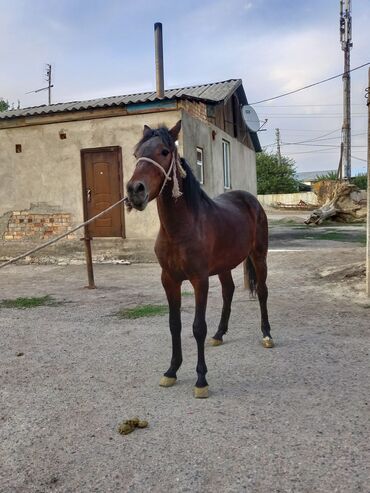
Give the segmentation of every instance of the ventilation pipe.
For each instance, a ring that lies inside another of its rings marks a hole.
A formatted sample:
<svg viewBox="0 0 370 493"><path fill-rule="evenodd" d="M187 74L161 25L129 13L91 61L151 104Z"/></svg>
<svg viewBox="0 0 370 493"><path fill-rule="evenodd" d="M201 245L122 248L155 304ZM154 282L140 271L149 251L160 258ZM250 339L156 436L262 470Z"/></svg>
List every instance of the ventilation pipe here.
<svg viewBox="0 0 370 493"><path fill-rule="evenodd" d="M164 98L164 78L163 55L163 46L162 27L162 23L154 23L155 48L155 52L156 74L156 92L158 98Z"/></svg>

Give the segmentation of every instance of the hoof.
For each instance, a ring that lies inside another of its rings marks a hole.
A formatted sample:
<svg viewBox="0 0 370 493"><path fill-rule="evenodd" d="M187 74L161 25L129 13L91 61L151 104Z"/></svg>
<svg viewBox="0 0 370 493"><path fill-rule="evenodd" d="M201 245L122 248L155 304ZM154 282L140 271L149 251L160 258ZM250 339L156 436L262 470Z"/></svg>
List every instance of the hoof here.
<svg viewBox="0 0 370 493"><path fill-rule="evenodd" d="M162 387L170 387L176 384L177 379L173 377L170 377L162 376L160 380L160 381L159 385Z"/></svg>
<svg viewBox="0 0 370 493"><path fill-rule="evenodd" d="M268 336L263 338L262 343L264 348L272 348L274 347L274 343L272 339L272 338L268 337Z"/></svg>
<svg viewBox="0 0 370 493"><path fill-rule="evenodd" d="M219 339L211 338L210 337L209 344L212 346L219 346L223 344L223 341Z"/></svg>
<svg viewBox="0 0 370 493"><path fill-rule="evenodd" d="M197 398L207 398L209 397L208 386L204 386L206 387L194 387L194 397Z"/></svg>

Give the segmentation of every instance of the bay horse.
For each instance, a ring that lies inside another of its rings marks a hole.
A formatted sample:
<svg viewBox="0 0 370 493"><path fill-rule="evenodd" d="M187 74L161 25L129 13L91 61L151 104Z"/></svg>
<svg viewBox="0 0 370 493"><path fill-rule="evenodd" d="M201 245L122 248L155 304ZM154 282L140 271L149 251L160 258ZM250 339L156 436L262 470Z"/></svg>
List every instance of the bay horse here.
<svg viewBox="0 0 370 493"><path fill-rule="evenodd" d="M155 245L155 252L162 270L161 280L167 297L169 308L169 325L172 338L172 356L169 368L160 380L160 386L167 387L176 384L177 372L182 362L181 335L181 285L184 280L189 280L195 291L195 316L193 324L193 334L197 342L198 358L196 369L197 379L194 389L194 396L198 398L208 397L207 370L204 351L207 327L205 318L209 284L209 276L218 275L222 286L223 308L218 330L210 341L212 345L221 345L228 328L234 285L231 270L244 261L248 274L251 292L257 292L261 314L262 343L265 348L273 347L267 308L268 291L266 286L267 270L266 260L268 245L268 230L266 214L256 198L248 192L236 190L221 194L213 200L204 192L187 162L178 156L176 144L181 127L181 119L170 131L165 127L153 129L145 125L142 138L135 147L136 167L127 185L127 207L142 211L150 201L157 199L157 206L160 222L160 228Z"/></svg>

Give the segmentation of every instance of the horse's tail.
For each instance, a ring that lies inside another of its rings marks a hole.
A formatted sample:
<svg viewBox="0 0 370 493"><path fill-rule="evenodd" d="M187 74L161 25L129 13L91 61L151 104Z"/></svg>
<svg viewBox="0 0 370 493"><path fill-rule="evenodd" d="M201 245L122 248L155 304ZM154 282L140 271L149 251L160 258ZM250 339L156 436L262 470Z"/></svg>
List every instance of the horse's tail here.
<svg viewBox="0 0 370 493"><path fill-rule="evenodd" d="M256 295L257 280L255 268L252 261L250 257L249 256L244 260L243 264L244 272L244 287L249 289L252 297L255 297Z"/></svg>

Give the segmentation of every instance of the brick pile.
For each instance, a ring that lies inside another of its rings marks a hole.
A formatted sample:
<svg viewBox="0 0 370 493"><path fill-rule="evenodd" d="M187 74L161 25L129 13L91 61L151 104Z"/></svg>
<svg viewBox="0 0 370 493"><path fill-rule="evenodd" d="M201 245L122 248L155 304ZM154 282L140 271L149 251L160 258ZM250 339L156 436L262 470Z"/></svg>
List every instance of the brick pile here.
<svg viewBox="0 0 370 493"><path fill-rule="evenodd" d="M4 240L46 239L50 239L51 237L60 235L72 229L70 213L53 213L47 214L33 213L29 211L14 211L10 217L6 230L3 236ZM72 234L65 237L68 239L74 239L76 235Z"/></svg>

